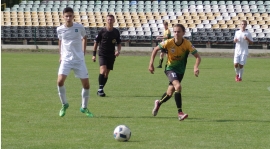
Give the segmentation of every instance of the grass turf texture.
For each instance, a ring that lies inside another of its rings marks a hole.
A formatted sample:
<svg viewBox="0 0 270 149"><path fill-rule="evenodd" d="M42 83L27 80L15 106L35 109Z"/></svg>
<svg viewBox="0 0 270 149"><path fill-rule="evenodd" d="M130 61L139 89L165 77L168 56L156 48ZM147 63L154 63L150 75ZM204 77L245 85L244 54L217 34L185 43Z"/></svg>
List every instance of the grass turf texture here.
<svg viewBox="0 0 270 149"><path fill-rule="evenodd" d="M73 72L67 77L66 84L67 96L70 106L63 118L58 116L61 105L57 92L56 83L58 64L58 54L2 53L2 148L9 149L81 149L89 148L94 149L107 148L111 149L115 148L119 149L123 148L146 149L155 148L159 149L168 148L205 148L209 149L224 148L245 148L256 149L269 148L270 144L270 120L269 116L270 92L266 89L270 86L269 79L269 59L257 58L248 58L247 64L244 71L243 82L238 83L234 81L235 75L231 58L202 58L200 69L200 75L197 79L193 74L193 66L196 58L189 57L186 73L182 82L183 109L190 117L180 123L177 118L177 111L173 97L162 106L157 116L153 117L151 113L155 99L159 99L166 89L168 82L162 70L156 68L154 76L148 72L149 56L121 56L117 58L114 71L111 72L105 90L107 97L101 98L96 95L98 80L99 68L98 63L91 62L91 55L86 56L91 85L89 109L96 116L90 119L79 111L81 100L81 85L79 79L75 78ZM132 130L131 141L123 143L115 141L112 134L115 127L120 124L125 124ZM158 62L158 55L155 62L155 68Z"/></svg>

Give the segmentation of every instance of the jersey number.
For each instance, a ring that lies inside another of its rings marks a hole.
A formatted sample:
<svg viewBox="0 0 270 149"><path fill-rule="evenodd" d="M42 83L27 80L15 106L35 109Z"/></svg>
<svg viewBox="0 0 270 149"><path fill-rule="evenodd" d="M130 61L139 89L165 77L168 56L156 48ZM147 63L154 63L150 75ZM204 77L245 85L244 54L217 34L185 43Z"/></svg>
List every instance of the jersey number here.
<svg viewBox="0 0 270 149"><path fill-rule="evenodd" d="M171 73L172 77L175 78L177 77L176 73L172 72L174 73Z"/></svg>

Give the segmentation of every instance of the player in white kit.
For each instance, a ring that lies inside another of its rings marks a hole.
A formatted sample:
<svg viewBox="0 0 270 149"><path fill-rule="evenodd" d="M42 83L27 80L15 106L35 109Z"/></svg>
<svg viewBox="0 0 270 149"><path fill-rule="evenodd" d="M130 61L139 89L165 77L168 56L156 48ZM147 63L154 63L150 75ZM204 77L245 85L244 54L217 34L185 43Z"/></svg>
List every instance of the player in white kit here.
<svg viewBox="0 0 270 149"><path fill-rule="evenodd" d="M93 115L87 108L89 97L89 92L90 88L88 72L85 62L84 57L86 50L87 39L86 34L85 28L80 24L73 22L74 16L74 12L72 8L67 7L63 11L63 16L65 23L57 28L57 32L59 40L59 46L60 60L59 58L60 65L58 73L57 85L59 97L62 104L62 107L58 115L62 117L64 116L69 105L67 101L65 88L64 83L67 77L71 70L73 70L76 77L81 79L82 87L83 85L81 96L82 94L82 104L80 110L81 112L86 114L89 117L93 117Z"/></svg>
<svg viewBox="0 0 270 149"><path fill-rule="evenodd" d="M242 20L240 26L240 30L239 30L235 32L234 41L236 44L235 43L234 61L234 65L236 74L235 79L236 82L242 81L243 72L244 68L243 68L246 63L247 58L248 54L248 45L253 43L253 39L251 34L247 29L246 31L247 22L246 20Z"/></svg>

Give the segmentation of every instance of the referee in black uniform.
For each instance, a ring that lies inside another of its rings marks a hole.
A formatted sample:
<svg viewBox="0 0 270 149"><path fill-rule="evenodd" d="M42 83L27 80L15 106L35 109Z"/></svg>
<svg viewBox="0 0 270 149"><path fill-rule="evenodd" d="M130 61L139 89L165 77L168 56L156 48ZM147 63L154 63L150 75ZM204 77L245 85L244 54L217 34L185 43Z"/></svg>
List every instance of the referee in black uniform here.
<svg viewBox="0 0 270 149"><path fill-rule="evenodd" d="M102 97L106 96L103 89L108 79L108 77L110 70L113 70L114 63L116 56L119 56L121 49L121 42L120 35L119 31L115 28L114 29L113 25L115 21L115 17L112 15L107 15L107 22L106 27L100 30L95 40L94 47L93 55L92 59L94 63L96 60L97 47L99 46L99 52L98 50L99 58L100 69L99 80L99 88L97 94L98 95ZM114 49L117 44L117 50Z"/></svg>

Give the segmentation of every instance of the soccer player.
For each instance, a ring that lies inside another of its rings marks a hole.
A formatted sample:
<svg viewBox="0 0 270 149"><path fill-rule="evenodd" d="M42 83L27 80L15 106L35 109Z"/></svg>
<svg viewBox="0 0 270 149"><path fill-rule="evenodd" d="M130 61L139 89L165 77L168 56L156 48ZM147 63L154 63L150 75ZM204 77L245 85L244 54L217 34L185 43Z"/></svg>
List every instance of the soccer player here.
<svg viewBox="0 0 270 149"><path fill-rule="evenodd" d="M59 116L63 117L66 113L66 110L69 106L66 96L66 91L64 83L71 69L75 72L75 77L80 78L83 87L81 92L82 98L82 104L80 110L81 112L86 114L89 117L93 117L93 115L87 108L89 97L89 92L90 86L88 76L88 71L85 63L84 56L86 51L86 47L87 41L85 28L80 24L73 22L74 16L74 12L72 8L67 7L63 11L63 16L65 23L57 28L57 32L59 40L59 46L60 60L59 58L60 65L58 73L57 85L59 97L62 104L62 107L60 111Z"/></svg>
<svg viewBox="0 0 270 149"><path fill-rule="evenodd" d="M251 34L247 29L246 31L247 22L246 20L242 20L241 23L240 28L241 29L235 32L234 41L236 44L235 43L234 61L234 66L236 74L235 79L236 82L238 82L242 81L242 79L244 68L243 68L246 63L247 58L248 54L248 46L249 44L253 44L253 39Z"/></svg>
<svg viewBox="0 0 270 149"><path fill-rule="evenodd" d="M158 50L165 49L167 50L168 59L165 71L166 76L168 77L169 83L167 90L162 96L160 100L155 100L154 104L154 108L152 112L153 116L156 116L161 105L165 102L169 100L172 96L174 93L174 96L178 112L178 118L180 121L183 120L188 117L188 114L183 113L182 108L182 100L181 91L182 89L181 82L183 78L185 72L187 61L187 59L190 52L196 59L194 67L194 74L197 78L199 74L199 68L198 68L201 61L201 59L197 51L190 41L184 38L183 37L185 33L185 27L181 24L177 24L173 26L174 38L166 40L165 42L162 42L156 47L154 49L151 56L149 66L149 70L153 75L154 71L154 65L153 67L154 60Z"/></svg>
<svg viewBox="0 0 270 149"><path fill-rule="evenodd" d="M109 73L113 68L116 56L119 56L121 49L121 42L120 35L119 31L115 28L113 26L115 19L113 15L107 15L106 21L107 21L106 27L100 30L95 40L93 54L93 55L92 59L94 63L96 60L96 52L99 45L99 52L98 50L99 58L100 72L98 80L99 82L99 88L97 92L97 94L101 97L105 97L106 95L104 92L104 88L107 82ZM117 44L117 50L114 49Z"/></svg>
<svg viewBox="0 0 270 149"><path fill-rule="evenodd" d="M158 39L162 39L163 42L166 41L166 40L171 38L171 33L168 27L168 22L164 22L163 24L164 26L164 30L165 28L163 35L164 36L160 36L156 38ZM166 54L166 49L161 49L160 57L159 64L157 68L162 68L163 59L165 54Z"/></svg>

